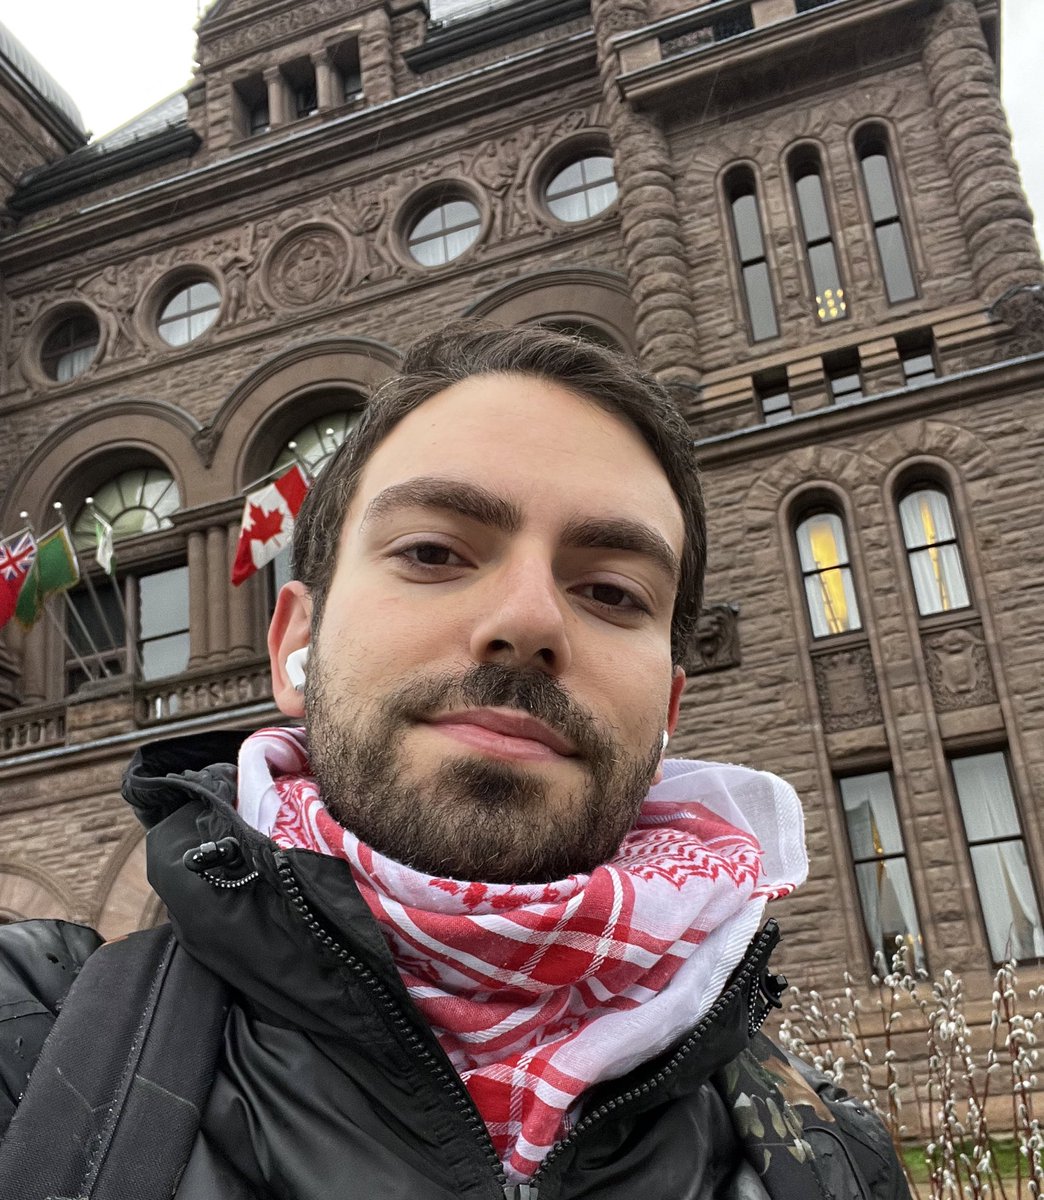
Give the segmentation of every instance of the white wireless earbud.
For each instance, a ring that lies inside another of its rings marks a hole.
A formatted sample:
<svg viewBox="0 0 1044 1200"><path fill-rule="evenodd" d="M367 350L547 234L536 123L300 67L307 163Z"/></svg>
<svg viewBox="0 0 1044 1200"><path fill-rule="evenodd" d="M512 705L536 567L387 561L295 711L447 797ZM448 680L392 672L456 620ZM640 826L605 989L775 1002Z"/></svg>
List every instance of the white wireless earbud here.
<svg viewBox="0 0 1044 1200"><path fill-rule="evenodd" d="M288 656L285 662L286 675L297 692L304 691L306 670L309 651L309 647L305 646L294 651Z"/></svg>
<svg viewBox="0 0 1044 1200"><path fill-rule="evenodd" d="M665 751L667 747L669 740L669 735L666 729L662 731L661 753Z"/></svg>

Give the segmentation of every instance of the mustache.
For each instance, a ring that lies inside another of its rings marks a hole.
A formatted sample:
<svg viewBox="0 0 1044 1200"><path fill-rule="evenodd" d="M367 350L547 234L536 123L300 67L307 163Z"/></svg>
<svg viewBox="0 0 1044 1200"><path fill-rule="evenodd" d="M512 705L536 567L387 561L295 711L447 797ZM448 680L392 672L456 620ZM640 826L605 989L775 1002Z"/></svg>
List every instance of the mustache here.
<svg viewBox="0 0 1044 1200"><path fill-rule="evenodd" d="M572 742L581 757L607 760L616 757L612 739L600 729L595 717L581 705L552 677L540 671L520 669L493 663L481 663L470 668L461 676L426 676L411 681L389 698L389 708L404 719L422 720L456 708L508 707L517 709L537 719Z"/></svg>

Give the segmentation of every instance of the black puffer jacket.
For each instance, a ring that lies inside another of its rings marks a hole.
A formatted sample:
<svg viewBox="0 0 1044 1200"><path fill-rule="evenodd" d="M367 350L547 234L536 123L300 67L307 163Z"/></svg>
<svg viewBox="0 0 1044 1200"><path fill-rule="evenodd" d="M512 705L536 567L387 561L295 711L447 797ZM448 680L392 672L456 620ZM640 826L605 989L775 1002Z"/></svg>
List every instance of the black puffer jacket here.
<svg viewBox="0 0 1044 1200"><path fill-rule="evenodd" d="M813 1085L756 1030L766 1014L773 981L766 968L777 934L772 923L758 936L717 1003L680 1045L626 1077L591 1090L573 1132L551 1152L527 1191L507 1185L482 1122L458 1077L404 989L382 937L342 861L305 851L284 852L243 824L233 809L235 774L234 763L239 737L223 734L159 744L138 753L128 774L124 793L148 828L149 878L165 902L181 946L230 985L233 998L218 1069L175 1200L504 1200L505 1195L544 1200L636 1200L890 1199L909 1195L885 1131L862 1107L820 1081ZM82 932L52 925L46 964L29 932L0 949L0 1091L0 1120L7 1120L63 988L94 943ZM186 850L234 837L242 854L235 864L198 874L183 865ZM20 1014L36 1021L28 1038L13 1037Z"/></svg>

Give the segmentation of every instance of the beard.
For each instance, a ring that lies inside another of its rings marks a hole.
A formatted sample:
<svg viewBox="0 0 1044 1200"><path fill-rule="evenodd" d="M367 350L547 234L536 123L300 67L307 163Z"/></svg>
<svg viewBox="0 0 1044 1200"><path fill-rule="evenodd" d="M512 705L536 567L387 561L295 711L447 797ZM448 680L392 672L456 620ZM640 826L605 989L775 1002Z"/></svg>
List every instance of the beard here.
<svg viewBox="0 0 1044 1200"><path fill-rule="evenodd" d="M336 692L317 645L313 642L305 694L310 763L324 803L336 820L376 852L431 876L496 883L544 883L587 872L612 858L632 826L661 758L660 738L645 752L631 757L555 679L539 671L518 670L497 664L478 664L461 675L419 675L352 714ZM403 735L417 723L449 710L508 705L540 720L575 745L579 779L564 795L553 796L549 780L514 764L473 755L451 756L421 778L412 777L403 757Z"/></svg>

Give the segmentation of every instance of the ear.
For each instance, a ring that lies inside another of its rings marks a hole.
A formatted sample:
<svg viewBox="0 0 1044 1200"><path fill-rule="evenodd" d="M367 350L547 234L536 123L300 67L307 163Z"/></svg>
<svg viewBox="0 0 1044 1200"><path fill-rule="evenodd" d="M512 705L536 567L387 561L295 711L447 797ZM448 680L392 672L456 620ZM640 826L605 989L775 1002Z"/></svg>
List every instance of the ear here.
<svg viewBox="0 0 1044 1200"><path fill-rule="evenodd" d="M274 701L282 713L293 718L302 718L304 714L304 694L297 690L287 675L285 665L287 658L293 651L308 645L310 640L312 607L310 593L303 583L294 579L280 589L268 634L268 644Z"/></svg>
<svg viewBox="0 0 1044 1200"><path fill-rule="evenodd" d="M675 666L671 682L668 710L666 715L665 728L669 735L673 735L678 723L680 712L680 702L686 680L685 674L681 666ZM663 760L666 756L666 746L660 756L660 764L652 780L653 785L658 784L663 779Z"/></svg>

